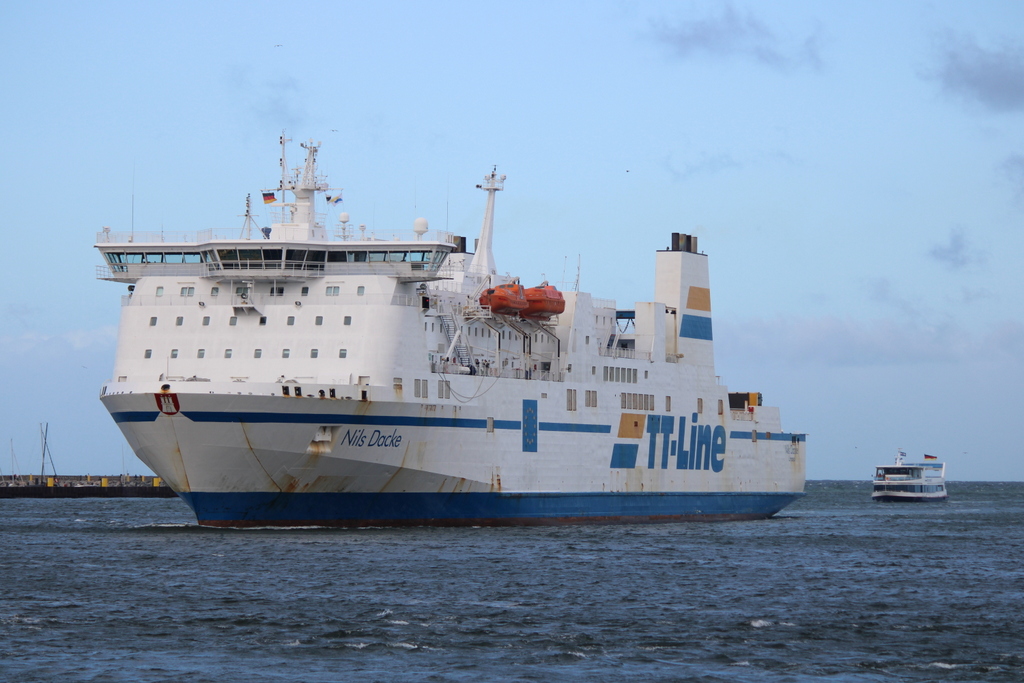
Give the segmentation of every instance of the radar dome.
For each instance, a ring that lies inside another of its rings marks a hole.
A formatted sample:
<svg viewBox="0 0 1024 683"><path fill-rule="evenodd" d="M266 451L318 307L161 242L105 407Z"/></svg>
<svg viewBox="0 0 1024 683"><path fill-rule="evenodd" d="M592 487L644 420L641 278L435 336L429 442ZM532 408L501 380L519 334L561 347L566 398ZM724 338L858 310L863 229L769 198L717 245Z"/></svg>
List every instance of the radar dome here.
<svg viewBox="0 0 1024 683"><path fill-rule="evenodd" d="M349 214L347 212L343 212L339 214L339 221L345 223L349 222L350 218Z"/></svg>
<svg viewBox="0 0 1024 683"><path fill-rule="evenodd" d="M428 222L426 218L421 217L414 220L414 227L413 229L415 233L421 236L428 231Z"/></svg>

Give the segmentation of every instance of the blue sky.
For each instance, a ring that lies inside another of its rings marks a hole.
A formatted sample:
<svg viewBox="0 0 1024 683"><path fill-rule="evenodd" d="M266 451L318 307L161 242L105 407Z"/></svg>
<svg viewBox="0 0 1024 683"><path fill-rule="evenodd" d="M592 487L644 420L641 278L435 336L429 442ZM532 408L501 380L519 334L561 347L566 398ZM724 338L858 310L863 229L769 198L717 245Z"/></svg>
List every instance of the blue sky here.
<svg viewBox="0 0 1024 683"><path fill-rule="evenodd" d="M808 432L808 478L864 479L899 448L946 458L951 479L1024 480L1024 447L1011 424L1024 383L1024 2L784 2L305 3L300 10L266 2L166 2L6 3L0 11L5 79L0 125L8 279L0 329L0 368L8 382L0 418L0 436L12 439L22 471L38 470L38 422L48 421L59 472L120 472L123 440L96 397L111 368L122 285L95 280L94 235L100 228L181 231L240 226L245 196L277 182L278 135L322 141L321 163L355 223L407 229L418 216L472 238L478 233L485 196L473 187L494 163L508 178L496 208L495 252L498 268L532 280L573 281L579 261L581 289L626 305L651 299L653 255L674 231L696 233L710 258L718 372L731 390L763 392L767 403L781 406L785 429ZM0 472L10 474L10 458L0 454ZM127 469L145 471L129 452Z"/></svg>

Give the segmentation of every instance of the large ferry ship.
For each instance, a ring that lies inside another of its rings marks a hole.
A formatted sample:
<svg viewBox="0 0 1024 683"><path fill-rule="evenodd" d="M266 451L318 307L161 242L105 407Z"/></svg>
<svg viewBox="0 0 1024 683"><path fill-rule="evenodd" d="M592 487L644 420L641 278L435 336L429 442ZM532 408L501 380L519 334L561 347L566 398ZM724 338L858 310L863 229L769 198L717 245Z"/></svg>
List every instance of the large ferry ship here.
<svg viewBox="0 0 1024 683"><path fill-rule="evenodd" d="M694 236L672 233L670 247L655 254L653 299L631 305L499 275L492 252L495 197L506 179L493 171L478 186L487 197L475 253L467 251L467 238L430 229L421 217L407 234L357 229L342 212L330 236L316 200L332 212L340 196L315 170L319 144L303 143L305 164L289 170L282 136L281 182L262 196L280 216L270 227L257 227L248 208L241 230L190 234L100 232L96 244L104 259L97 277L125 284L114 372L100 397L138 457L190 505L202 526L269 526L522 525L766 518L804 494L805 434L782 431L779 408L762 405L760 392L730 392L715 375L708 263Z"/></svg>

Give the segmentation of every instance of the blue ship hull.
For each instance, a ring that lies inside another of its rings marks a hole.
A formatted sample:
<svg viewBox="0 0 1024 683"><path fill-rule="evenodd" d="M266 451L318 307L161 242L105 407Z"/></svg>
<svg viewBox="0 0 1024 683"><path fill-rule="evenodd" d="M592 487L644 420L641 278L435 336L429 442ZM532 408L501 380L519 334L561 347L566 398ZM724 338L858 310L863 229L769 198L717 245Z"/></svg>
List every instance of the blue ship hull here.
<svg viewBox="0 0 1024 683"><path fill-rule="evenodd" d="M732 520L760 519L770 517L804 494L799 492L775 493L343 493L220 493L184 492L179 494L193 509L201 526L223 527L300 526L362 527L369 526L508 526Z"/></svg>

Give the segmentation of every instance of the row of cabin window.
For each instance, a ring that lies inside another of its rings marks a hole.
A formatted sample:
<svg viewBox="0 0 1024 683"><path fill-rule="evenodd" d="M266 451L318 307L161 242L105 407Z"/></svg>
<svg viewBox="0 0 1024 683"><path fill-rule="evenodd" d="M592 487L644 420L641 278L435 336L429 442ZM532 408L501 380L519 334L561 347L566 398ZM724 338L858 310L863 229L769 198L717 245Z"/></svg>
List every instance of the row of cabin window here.
<svg viewBox="0 0 1024 683"><path fill-rule="evenodd" d="M634 368L625 368L604 366L604 370L603 377L604 381L631 383L637 383L638 379L638 370Z"/></svg>
<svg viewBox="0 0 1024 683"><path fill-rule="evenodd" d="M206 357L206 349L197 349L196 358L202 359ZM254 349L253 357L258 359L262 357L263 353L263 349ZM171 349L169 357L173 359L179 357L179 349ZM224 349L224 358L233 358L233 349ZM291 349L282 349L281 358L290 358ZM319 349L310 349L310 358L319 358ZM347 358L347 349L341 348L337 357L342 358ZM152 349L146 349L144 353L144 358L148 359L152 358Z"/></svg>
<svg viewBox="0 0 1024 683"><path fill-rule="evenodd" d="M313 323L317 326L322 326L324 322L324 316L316 316ZM343 316L343 325L350 326L352 323L352 316ZM175 322L175 326L183 326L184 322L184 316L177 316ZM211 316L203 316L202 323L203 326L210 326ZM296 316L288 316L286 322L287 325L291 326L295 324ZM236 326L238 319L236 315L229 318L229 326ZM259 325L263 326L267 325L268 316L260 316ZM158 322L158 317L155 316L150 318L149 325L156 327Z"/></svg>
<svg viewBox="0 0 1024 683"><path fill-rule="evenodd" d="M285 296L285 287L281 286L271 285L268 290L269 296ZM191 297L195 296L195 286L183 286L180 290L180 297ZM325 286L325 296L340 296L340 286ZM249 288L246 286L237 286L235 294L240 296L249 294ZM219 286L211 287L210 296L215 297L219 296L220 290ZM358 286L356 290L357 297L365 295L365 286ZM302 286L300 292L300 296L308 296L309 292L309 286ZM164 295L165 288L159 285L156 289L156 296L160 297Z"/></svg>
<svg viewBox="0 0 1024 683"><path fill-rule="evenodd" d="M135 252L123 253L109 252L105 254L109 263L144 264L165 263L178 264L223 261L261 261L274 263L280 261L313 263L336 262L408 262L421 263L440 262L447 252L441 251L347 251L336 250L328 251L297 249L218 249L215 254L211 249L200 252Z"/></svg>

